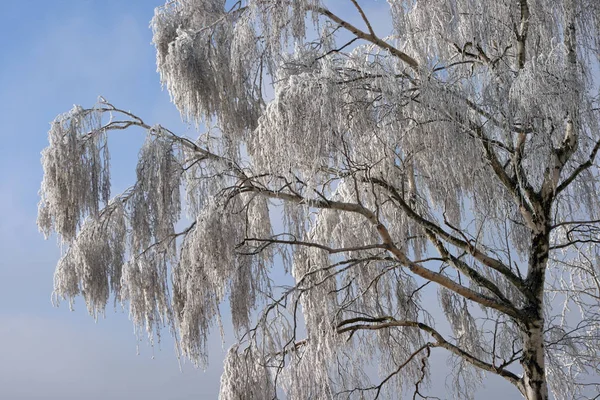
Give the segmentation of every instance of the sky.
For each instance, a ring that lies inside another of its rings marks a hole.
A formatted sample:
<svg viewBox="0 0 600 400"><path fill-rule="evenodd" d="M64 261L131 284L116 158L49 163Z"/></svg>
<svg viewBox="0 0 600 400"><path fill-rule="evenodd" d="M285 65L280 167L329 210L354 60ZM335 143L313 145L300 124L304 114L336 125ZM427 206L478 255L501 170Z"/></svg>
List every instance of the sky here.
<svg viewBox="0 0 600 400"><path fill-rule="evenodd" d="M28 0L24 1L3 1L0 28L0 48L3 56L0 62L0 137L0 353L0 399L146 399L213 399L217 397L222 361L226 351L218 334L212 335L209 367L206 371L198 370L187 364L180 368L169 336L153 348L137 341L126 310L109 306L105 317L96 321L88 315L82 299L76 300L74 313L66 303L54 308L51 301L54 268L61 253L55 236L45 241L36 226L38 191L42 176L39 153L46 147L49 124L57 115L69 111L74 103L90 108L100 94L117 107L133 111L151 125L158 123L180 133L193 136L193 129L183 124L166 91L162 90L156 70L149 23L155 7L165 3L161 0ZM114 194L132 184L138 147L143 139L143 131L130 130L110 137ZM490 380L479 394L488 400L503 399L516 395L510 385L498 380ZM443 357L437 357L433 392L443 398L446 365ZM386 2L380 1L372 7L386 6Z"/></svg>

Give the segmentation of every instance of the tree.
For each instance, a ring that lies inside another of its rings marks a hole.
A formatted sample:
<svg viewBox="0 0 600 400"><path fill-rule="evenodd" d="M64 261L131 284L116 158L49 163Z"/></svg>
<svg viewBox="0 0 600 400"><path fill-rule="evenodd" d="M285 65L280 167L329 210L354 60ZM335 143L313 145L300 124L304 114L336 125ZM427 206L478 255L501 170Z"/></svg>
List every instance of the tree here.
<svg viewBox="0 0 600 400"><path fill-rule="evenodd" d="M377 34L367 8L357 0L344 1L361 20L353 25L332 8L341 3L315 0L243 0L231 5L222 0L174 0L157 9L152 24L160 77L186 122L208 128L194 141L159 125L152 125L102 99L91 110L77 107L53 121L42 160L44 170L38 224L46 237L56 231L65 247L55 273L55 298L70 300L82 294L92 316L103 312L110 297L129 305L132 322L151 339L164 325L171 329L181 354L201 364L206 361L206 340L211 327L220 320L219 305L228 302L238 342L228 353L221 385L221 399L264 399L283 394L289 399L398 397L403 392L424 399L431 351L447 351L455 361L452 386L458 398L471 398L483 374L498 374L530 400L584 398L600 391L600 248L600 220L597 154L600 148L597 85L600 37L600 4L597 0L388 1L393 33L386 38ZM141 127L148 132L137 163L137 182L125 192L110 198L108 134L132 127ZM293 277L294 284L283 287L273 280L273 269L283 269ZM446 324L432 313L433 304L422 300L435 289ZM370 360L381 370L378 380L362 367Z"/></svg>

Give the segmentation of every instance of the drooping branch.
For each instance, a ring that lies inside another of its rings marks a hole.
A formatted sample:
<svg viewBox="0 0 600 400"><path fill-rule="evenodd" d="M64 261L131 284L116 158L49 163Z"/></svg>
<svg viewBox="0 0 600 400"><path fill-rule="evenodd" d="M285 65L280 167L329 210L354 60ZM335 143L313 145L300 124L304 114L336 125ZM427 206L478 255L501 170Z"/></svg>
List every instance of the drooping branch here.
<svg viewBox="0 0 600 400"><path fill-rule="evenodd" d="M191 150L198 155L200 159L212 160L220 163L230 169L240 180L245 181L249 179L242 169L235 162L228 158L214 153L207 149L201 147L188 138L176 134L170 130L160 125L155 126L151 126L147 124L138 116L128 111L118 108L101 98L100 105L96 110L103 113L115 114L114 113L125 115L131 120L112 120L101 128L102 131L115 130L122 130L132 126L137 126L145 129L152 133L159 135L166 134L169 138L178 143L185 148ZM97 132L91 132L87 135L92 135Z"/></svg>
<svg viewBox="0 0 600 400"><path fill-rule="evenodd" d="M375 391L374 399L378 399L385 384L389 382L392 378L402 372L405 367L421 353L424 351L426 352L425 358L428 358L430 354L430 347L435 346L430 343L426 343L411 353L403 363L399 364L397 368L384 378L379 384L367 387L359 387L344 391L339 394L342 395L349 395L355 392L360 392ZM417 393L418 391L418 381L417 384Z"/></svg>
<svg viewBox="0 0 600 400"><path fill-rule="evenodd" d="M334 248L317 243L297 240L286 240L274 238L244 238L244 244L255 242L261 243L259 252L261 251L267 246L274 244L281 244L295 246L312 247L320 249L325 251L329 254L336 254L338 253L371 250L376 249L386 249L386 246L381 244L375 244L362 246L338 248Z"/></svg>
<svg viewBox="0 0 600 400"><path fill-rule="evenodd" d="M519 384L521 380L517 375L507 370L486 362L472 355L460 348L447 341L438 331L426 324L417 321L397 320L389 315L385 317L373 318L358 317L344 320L339 323L336 328L338 333L353 332L361 330L375 330L386 329L396 327L410 327L420 329L430 335L437 341L430 346L443 348L460 357L475 366L484 370L498 375L506 379L514 385L520 388Z"/></svg>

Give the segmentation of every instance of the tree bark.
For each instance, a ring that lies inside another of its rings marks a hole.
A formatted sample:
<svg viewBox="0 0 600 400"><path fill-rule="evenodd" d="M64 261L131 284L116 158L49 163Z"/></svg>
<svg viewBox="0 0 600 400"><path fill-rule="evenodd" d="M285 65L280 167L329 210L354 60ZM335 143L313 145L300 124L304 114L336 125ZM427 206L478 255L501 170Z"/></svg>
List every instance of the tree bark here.
<svg viewBox="0 0 600 400"><path fill-rule="evenodd" d="M549 396L545 370L544 336L544 320L543 316L545 273L549 254L550 230L547 213L546 212L539 225L544 227L532 235L527 282L529 290L529 305L526 310L531 318L523 324L523 355L521 359L521 364L523 368L523 374L521 391L527 400L548 400Z"/></svg>
<svg viewBox="0 0 600 400"><path fill-rule="evenodd" d="M543 330L543 318L529 324L528 330L524 332L523 343L524 353L521 362L524 372L522 380L522 392L527 400L548 400L548 389L545 372L545 360Z"/></svg>

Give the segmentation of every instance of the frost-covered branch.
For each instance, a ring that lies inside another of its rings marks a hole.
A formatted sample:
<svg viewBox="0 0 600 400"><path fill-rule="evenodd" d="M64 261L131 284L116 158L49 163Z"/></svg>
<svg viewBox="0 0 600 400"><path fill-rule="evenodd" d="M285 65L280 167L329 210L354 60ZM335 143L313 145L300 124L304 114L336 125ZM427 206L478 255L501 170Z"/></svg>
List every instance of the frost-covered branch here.
<svg viewBox="0 0 600 400"><path fill-rule="evenodd" d="M321 14L327 17L349 31L350 32L360 38L376 45L383 49L388 50L393 55L401 60L414 70L419 69L419 63L413 58L391 45L374 34L372 30L368 33L361 30L356 27L325 8L320 7L315 10Z"/></svg>
<svg viewBox="0 0 600 400"><path fill-rule="evenodd" d="M375 244L363 246L339 248L334 248L317 243L295 240L287 240L271 238L244 238L244 244L248 244L254 242L262 243L256 251L259 252L271 244L281 244L297 246L315 247L326 251L327 253L332 254L347 252L352 252L377 249L385 249L386 246L379 244Z"/></svg>
<svg viewBox="0 0 600 400"><path fill-rule="evenodd" d="M476 292L455 282L443 275L428 269L419 264L412 261L395 245L386 227L378 221L377 216L371 211L359 204L311 199L306 199L300 196L284 193L275 192L253 187L247 187L246 190L255 191L264 196L290 201L301 204L305 204L311 207L318 208L353 212L362 215L371 223L375 226L380 235L385 249L389 251L405 266L417 275L437 283L464 296L469 299L485 306L493 308L512 316L516 318L521 318L520 314L515 309L497 302L490 298Z"/></svg>
<svg viewBox="0 0 600 400"><path fill-rule="evenodd" d="M428 231L433 232L445 241L467 252L480 262L489 267L501 273L518 288L523 288L523 281L517 276L505 265L500 261L489 256L472 244L464 240L451 235L438 225L417 214L403 198L399 194L396 189L383 180L375 178L371 178L373 182L389 190L393 197L407 214L411 218Z"/></svg>
<svg viewBox="0 0 600 400"><path fill-rule="evenodd" d="M338 333L352 332L360 330L377 330L398 327L410 327L420 329L430 335L437 341L429 345L432 347L441 347L464 359L482 369L499 375L506 379L515 385L519 384L520 378L508 370L500 368L485 362L469 354L463 350L447 341L440 333L431 327L423 323L412 321L403 321L397 320L391 317L367 318L358 317L340 322L337 327ZM357 322L368 322L365 324L360 324Z"/></svg>

